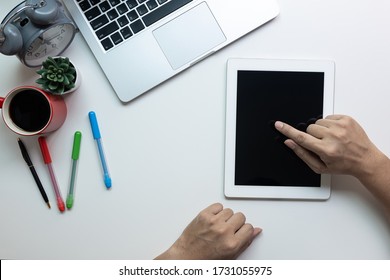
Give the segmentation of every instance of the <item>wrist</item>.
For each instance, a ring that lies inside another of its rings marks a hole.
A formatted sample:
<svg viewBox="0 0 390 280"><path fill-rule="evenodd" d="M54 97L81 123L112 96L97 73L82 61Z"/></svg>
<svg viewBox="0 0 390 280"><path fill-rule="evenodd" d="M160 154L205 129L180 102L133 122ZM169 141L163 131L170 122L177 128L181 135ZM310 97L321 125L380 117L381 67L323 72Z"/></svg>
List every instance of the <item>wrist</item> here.
<svg viewBox="0 0 390 280"><path fill-rule="evenodd" d="M155 259L158 260L173 260L186 259L186 257L184 253L185 251L180 244L180 237L172 246L163 253L156 257Z"/></svg>
<svg viewBox="0 0 390 280"><path fill-rule="evenodd" d="M372 150L363 158L360 167L361 167L358 173L354 175L369 189L372 185L376 185L379 182L384 180L388 177L390 177L389 170L390 172L390 162L389 158L378 149L374 146Z"/></svg>

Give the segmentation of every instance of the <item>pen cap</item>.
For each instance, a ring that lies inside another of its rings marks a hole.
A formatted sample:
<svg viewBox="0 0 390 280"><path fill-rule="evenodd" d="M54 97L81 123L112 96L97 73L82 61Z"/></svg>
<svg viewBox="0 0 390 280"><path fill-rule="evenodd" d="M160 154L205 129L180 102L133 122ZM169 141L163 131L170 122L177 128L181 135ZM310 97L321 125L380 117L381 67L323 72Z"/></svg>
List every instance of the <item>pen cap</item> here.
<svg viewBox="0 0 390 280"><path fill-rule="evenodd" d="M22 155L25 161L28 165L28 166L32 166L32 162L29 156L26 148L23 143L21 139L19 137L18 142L18 144L20 148Z"/></svg>
<svg viewBox="0 0 390 280"><path fill-rule="evenodd" d="M94 139L99 139L101 138L100 131L98 125L96 116L95 112L91 111L90 113L89 111L89 117L91 126Z"/></svg>
<svg viewBox="0 0 390 280"><path fill-rule="evenodd" d="M38 138L38 140L39 144L43 158L45 164L48 164L52 162L50 154L45 137L43 136L42 136Z"/></svg>
<svg viewBox="0 0 390 280"><path fill-rule="evenodd" d="M78 160L80 151L80 147L81 139L82 135L80 131L76 131L74 135L74 138L72 152L72 159L74 160Z"/></svg>

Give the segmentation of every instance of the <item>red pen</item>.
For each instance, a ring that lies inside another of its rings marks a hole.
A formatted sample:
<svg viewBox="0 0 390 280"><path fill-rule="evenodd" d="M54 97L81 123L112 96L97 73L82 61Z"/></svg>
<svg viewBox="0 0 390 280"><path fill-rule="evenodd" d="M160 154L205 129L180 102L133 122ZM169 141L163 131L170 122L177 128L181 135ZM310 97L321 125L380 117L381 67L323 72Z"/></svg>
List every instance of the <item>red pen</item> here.
<svg viewBox="0 0 390 280"><path fill-rule="evenodd" d="M65 211L65 204L62 198L57 182L52 165L52 160L50 154L45 137L43 136L42 136L38 138L38 140L43 158L45 164L47 165L51 179L54 191L56 196L57 204L58 207L61 212Z"/></svg>

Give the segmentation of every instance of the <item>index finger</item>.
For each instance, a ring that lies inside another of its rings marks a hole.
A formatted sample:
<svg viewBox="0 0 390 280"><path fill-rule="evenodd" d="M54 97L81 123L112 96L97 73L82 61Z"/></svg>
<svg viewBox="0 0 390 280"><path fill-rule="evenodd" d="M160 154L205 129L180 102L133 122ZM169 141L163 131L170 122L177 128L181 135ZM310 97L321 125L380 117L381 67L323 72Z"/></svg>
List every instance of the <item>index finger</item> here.
<svg viewBox="0 0 390 280"><path fill-rule="evenodd" d="M275 123L275 127L277 130L288 138L292 140L297 144L308 150L309 150L317 154L317 153L321 152L320 144L321 142L320 140L313 136L304 132L300 131L289 125L280 121L276 121Z"/></svg>

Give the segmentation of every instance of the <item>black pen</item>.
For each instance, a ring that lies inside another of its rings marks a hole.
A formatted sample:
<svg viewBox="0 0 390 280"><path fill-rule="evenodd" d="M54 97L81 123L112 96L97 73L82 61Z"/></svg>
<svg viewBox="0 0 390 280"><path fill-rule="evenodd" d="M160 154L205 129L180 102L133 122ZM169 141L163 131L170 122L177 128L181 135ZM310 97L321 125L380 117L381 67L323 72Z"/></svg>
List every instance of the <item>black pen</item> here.
<svg viewBox="0 0 390 280"><path fill-rule="evenodd" d="M33 165L26 148L20 138L18 138L18 142L22 155L30 170L38 187L41 194L48 207L51 208L48 198L36 171Z"/></svg>

